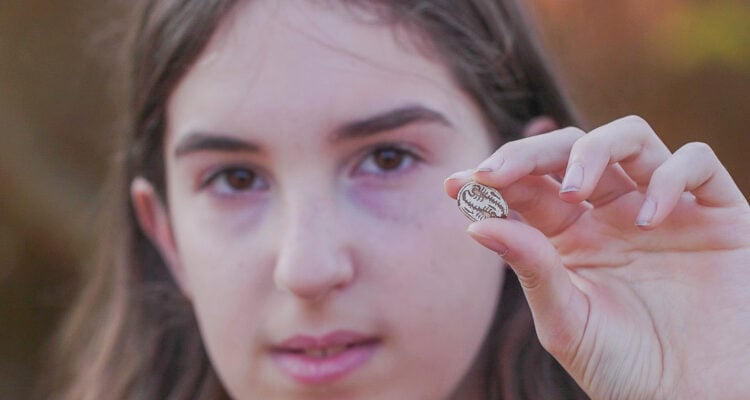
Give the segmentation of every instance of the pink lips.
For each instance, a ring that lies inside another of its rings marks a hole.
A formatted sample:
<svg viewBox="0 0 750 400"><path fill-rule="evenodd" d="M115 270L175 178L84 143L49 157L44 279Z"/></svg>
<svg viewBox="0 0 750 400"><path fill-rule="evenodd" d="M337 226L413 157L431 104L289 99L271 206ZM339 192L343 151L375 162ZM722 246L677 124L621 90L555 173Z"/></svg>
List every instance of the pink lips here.
<svg viewBox="0 0 750 400"><path fill-rule="evenodd" d="M316 337L300 335L292 337L273 347L271 352L272 358L280 370L298 382L305 384L317 384L328 383L340 378L356 370L365 364L374 354L378 347L379 343L377 339L359 334L355 332L342 330L333 332L321 337Z"/></svg>

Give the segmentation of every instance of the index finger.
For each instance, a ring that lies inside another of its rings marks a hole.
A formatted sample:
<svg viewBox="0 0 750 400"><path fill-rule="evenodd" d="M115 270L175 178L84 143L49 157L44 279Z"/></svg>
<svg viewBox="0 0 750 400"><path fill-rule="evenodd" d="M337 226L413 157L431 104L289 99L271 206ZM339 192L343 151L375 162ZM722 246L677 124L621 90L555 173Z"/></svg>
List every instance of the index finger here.
<svg viewBox="0 0 750 400"><path fill-rule="evenodd" d="M511 209L521 215L525 222L542 232L546 236L551 237L563 231L579 218L581 214L588 210L591 206L585 203L570 203L562 201L558 195L559 183L548 176L527 176L500 190L501 194ZM471 181L473 170L467 170L450 176L445 182L445 190L451 197L455 198L462 186Z"/></svg>

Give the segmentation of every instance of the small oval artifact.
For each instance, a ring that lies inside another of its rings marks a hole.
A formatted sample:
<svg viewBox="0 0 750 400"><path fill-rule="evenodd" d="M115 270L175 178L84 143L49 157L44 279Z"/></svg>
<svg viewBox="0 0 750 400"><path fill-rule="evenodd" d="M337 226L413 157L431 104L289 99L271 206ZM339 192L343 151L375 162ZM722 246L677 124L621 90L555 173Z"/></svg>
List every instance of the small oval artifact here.
<svg viewBox="0 0 750 400"><path fill-rule="evenodd" d="M464 185L459 192L457 198L459 208L467 217L473 221L479 221L488 218L503 218L507 217L509 211L507 203L502 197L499 191L495 189L472 181Z"/></svg>

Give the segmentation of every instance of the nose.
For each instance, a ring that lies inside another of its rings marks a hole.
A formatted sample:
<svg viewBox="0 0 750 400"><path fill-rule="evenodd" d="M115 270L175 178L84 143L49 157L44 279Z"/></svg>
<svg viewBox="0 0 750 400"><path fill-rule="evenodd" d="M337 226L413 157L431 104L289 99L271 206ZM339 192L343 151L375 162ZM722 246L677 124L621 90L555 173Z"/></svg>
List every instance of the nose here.
<svg viewBox="0 0 750 400"><path fill-rule="evenodd" d="M283 223L274 273L275 286L280 289L288 292L305 301L316 302L345 287L354 279L355 271L345 227L340 222L340 214L330 202L324 201L308 202L289 208Z"/></svg>

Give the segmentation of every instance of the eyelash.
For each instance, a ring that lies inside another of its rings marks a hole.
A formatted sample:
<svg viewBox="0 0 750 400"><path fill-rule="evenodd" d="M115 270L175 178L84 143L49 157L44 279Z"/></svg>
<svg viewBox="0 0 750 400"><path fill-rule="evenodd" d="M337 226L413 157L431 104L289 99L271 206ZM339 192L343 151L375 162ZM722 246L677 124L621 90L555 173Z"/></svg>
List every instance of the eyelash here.
<svg viewBox="0 0 750 400"><path fill-rule="evenodd" d="M245 192L263 190L268 189L268 183L255 171L251 168L240 166L226 166L212 173L206 178L201 181L200 185L200 189L205 189L210 188L212 191L221 196L231 196ZM233 187L229 180L233 178L245 179L249 182L247 188L239 188ZM238 176L232 176L232 174L243 174Z"/></svg>
<svg viewBox="0 0 750 400"><path fill-rule="evenodd" d="M358 169L357 174L372 175L384 174L386 178L394 174L398 174L415 166L415 163L422 161L422 159L409 149L396 145L381 145L370 150L367 155L358 165ZM391 153L390 156L399 158L393 168L384 168L383 166L377 165L378 161L376 158L379 155L386 155L383 153Z"/></svg>
<svg viewBox="0 0 750 400"><path fill-rule="evenodd" d="M258 173L251 168L237 165L231 165L219 169L213 172L200 182L199 186L201 190L208 189L220 196L232 196L247 192L267 190L269 186L267 181ZM365 158L357 166L355 175L363 175L374 176L383 175L383 178L389 178L393 175L402 173L406 170L413 168L415 163L423 160L412 151L397 145L381 145L368 151ZM392 168L385 168L378 164L377 156L393 157L398 158ZM239 181L247 186L238 188L228 181L233 178L243 179L248 182ZM242 174L233 176L231 174Z"/></svg>

